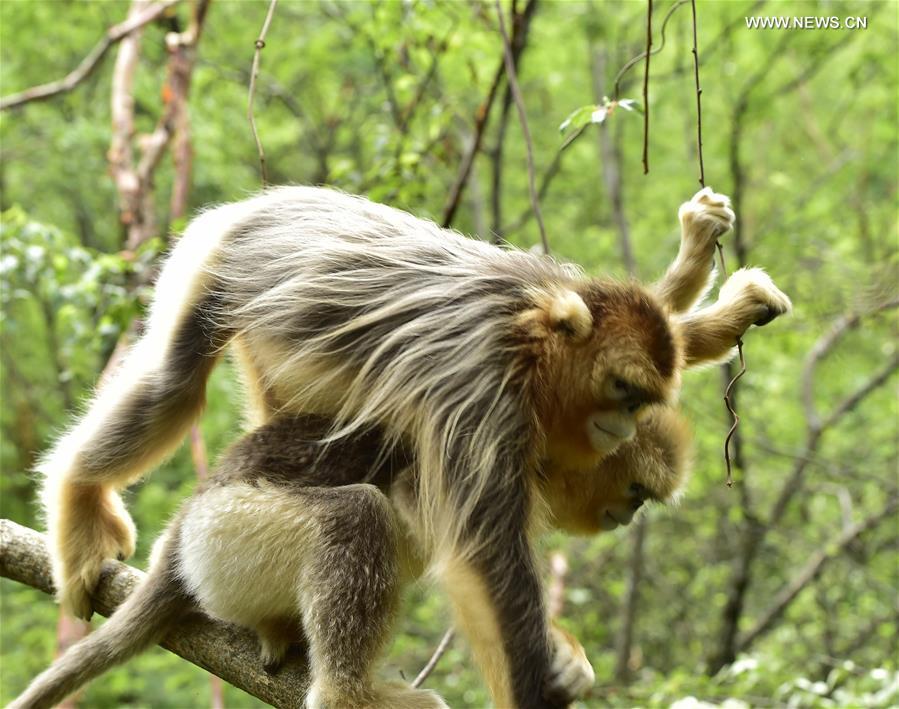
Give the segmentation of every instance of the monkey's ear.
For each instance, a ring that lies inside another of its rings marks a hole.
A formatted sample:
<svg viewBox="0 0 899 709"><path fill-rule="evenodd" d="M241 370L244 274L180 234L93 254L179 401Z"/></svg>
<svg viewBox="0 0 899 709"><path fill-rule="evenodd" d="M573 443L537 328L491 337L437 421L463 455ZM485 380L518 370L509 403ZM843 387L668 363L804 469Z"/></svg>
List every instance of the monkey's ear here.
<svg viewBox="0 0 899 709"><path fill-rule="evenodd" d="M589 309L580 295L570 289L563 289L553 294L550 298L548 310L549 325L552 330L564 333L572 338L576 342L584 341L589 337L593 326L593 318Z"/></svg>

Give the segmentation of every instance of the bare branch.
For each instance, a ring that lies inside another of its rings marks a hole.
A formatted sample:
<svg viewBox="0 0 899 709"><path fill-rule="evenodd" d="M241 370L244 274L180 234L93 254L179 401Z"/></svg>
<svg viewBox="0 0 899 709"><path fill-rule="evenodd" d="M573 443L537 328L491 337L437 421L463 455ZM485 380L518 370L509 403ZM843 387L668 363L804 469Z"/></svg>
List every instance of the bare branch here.
<svg viewBox="0 0 899 709"><path fill-rule="evenodd" d="M277 0L271 0L264 22L259 35L254 44L255 48L251 69L248 93L248 103L247 116L256 145L260 163L261 175L263 185L268 184L264 150L257 131L253 108L255 92L261 54L261 50L265 47L265 40L277 2Z"/></svg>
<svg viewBox="0 0 899 709"><path fill-rule="evenodd" d="M823 434L838 423L843 417L852 411L870 394L885 383L889 377L899 369L899 353L878 372L871 377L866 382L836 405L829 416L816 426L809 424L805 453L796 463L773 507L769 519L769 524L774 527L781 519L793 497L801 486L804 474L817 449Z"/></svg>
<svg viewBox="0 0 899 709"><path fill-rule="evenodd" d="M544 200L554 179L560 171L563 154L580 136L584 134L589 123L573 132L562 142L551 162L544 172L538 192L538 200ZM501 231L503 235L509 234L523 227L533 216L533 211L529 208L524 208L516 219L503 227Z"/></svg>
<svg viewBox="0 0 899 709"><path fill-rule="evenodd" d="M643 100L644 107L643 158L644 175L649 173L649 160L648 147L650 124L650 109L648 103L648 94L650 67L650 62L652 46L652 11L653 5L652 0L647 0L646 31L646 47L644 61Z"/></svg>
<svg viewBox="0 0 899 709"><path fill-rule="evenodd" d="M160 643L165 648L266 702L278 707L297 707L303 705L309 681L305 657L292 655L276 675L264 671L260 662L258 641L252 631L233 625L212 621L198 614L189 618ZM5 519L0 521L0 575L50 594L53 590L49 556L44 535ZM130 593L143 576L142 572L119 562L106 562L98 586L92 599L98 612L105 616L110 615Z"/></svg>
<svg viewBox="0 0 899 709"><path fill-rule="evenodd" d="M815 429L821 427L821 422L814 403L813 386L814 376L818 363L827 356L837 343L848 331L857 327L863 318L892 308L899 307L899 299L892 299L876 305L865 311L852 313L838 318L827 333L820 337L810 350L806 358L801 377L802 385L802 398L808 427Z"/></svg>
<svg viewBox="0 0 899 709"><path fill-rule="evenodd" d="M173 184L171 193L169 219L183 218L187 210L192 174L193 151L191 142L188 98L196 57L196 47L200 39L211 0L195 0L190 22L186 31L179 34L171 32L165 40L169 55L167 86L169 98L168 108L162 122L167 125L172 137L172 158L174 166Z"/></svg>
<svg viewBox="0 0 899 709"><path fill-rule="evenodd" d="M520 90L509 36L506 29L500 0L496 0L495 4L499 22L499 28L503 39L504 53L507 80L516 106L525 143L527 162L529 192L532 206L539 230L544 254L550 254L549 245L539 203L536 186L532 139L529 130L523 97Z"/></svg>
<svg viewBox="0 0 899 709"><path fill-rule="evenodd" d="M691 0L692 22L693 46L692 51L694 62L694 77L696 94L697 112L697 145L699 168L699 183L703 188L705 185L704 165L702 147L702 119L701 96L702 92L699 73L698 35L696 5L696 0Z"/></svg>
<svg viewBox="0 0 899 709"><path fill-rule="evenodd" d="M100 41L82 61L77 68L62 79L27 89L0 99L0 111L7 110L30 102L45 100L59 94L69 92L94 72L102 59L111 47L129 35L155 20L168 9L177 4L181 0L161 0L139 13L130 16L124 21L108 29L105 35Z"/></svg>
<svg viewBox="0 0 899 709"><path fill-rule="evenodd" d="M626 594L624 599L621 625L616 637L616 655L615 678L622 683L628 683L632 677L631 659L633 650L633 644L640 600L641 582L644 571L644 551L646 535L648 524L646 515L642 515L636 521L630 533L632 544Z"/></svg>
<svg viewBox="0 0 899 709"><path fill-rule="evenodd" d="M874 376L839 403L821 425L822 430L832 427L843 417L852 411L871 393L885 383L888 378L899 369L899 354L895 354L890 362L886 365Z"/></svg>
<svg viewBox="0 0 899 709"><path fill-rule="evenodd" d="M410 685L414 688L420 687L436 666L440 659L449 647L454 637L454 628L450 627L444 634L440 642L429 660Z"/></svg>
<svg viewBox="0 0 899 709"><path fill-rule="evenodd" d="M785 585L775 596L771 605L756 622L739 640L737 646L738 651L744 651L756 640L770 630L802 590L818 578L825 565L843 551L850 543L894 513L899 507L899 498L893 498L876 514L849 527L834 540L813 554L792 580Z"/></svg>
<svg viewBox="0 0 899 709"><path fill-rule="evenodd" d="M140 177L135 168L132 142L135 133L134 120L134 98L133 91L134 77L139 57L141 34L139 29L129 34L120 44L113 71L111 85L111 122L112 126L110 148L107 154L109 170L115 184L119 200L119 218L127 233L127 246L135 250L143 239L145 217L153 216L144 214L144 195L146 185L142 185ZM148 0L133 0L128 14L131 18L142 15Z"/></svg>
<svg viewBox="0 0 899 709"><path fill-rule="evenodd" d="M726 465L726 487L733 487L732 464L730 450L731 440L739 436L738 432L740 417L736 411L735 390L737 383L745 374L747 370L743 348L742 339L738 337L736 342L739 356L740 369L725 385L723 396L723 400L732 419L732 423L724 441L724 457ZM738 467L743 467L741 462ZM726 277L726 271L723 276Z"/></svg>
<svg viewBox="0 0 899 709"><path fill-rule="evenodd" d="M666 31L669 20L680 6L685 4L691 0L678 0L671 7L663 20L660 31L661 37L660 45L649 52L649 57L659 53L663 50L666 43ZM620 82L625 75L631 68L644 59L647 55L646 50L631 59L622 67L616 75L614 80L613 99L618 100L620 93Z"/></svg>
<svg viewBox="0 0 899 709"><path fill-rule="evenodd" d="M486 97L476 112L472 140L464 156L457 176L450 190L441 222L442 227L448 227L452 224L470 175L474 160L480 148L483 137L498 90L505 72L505 51L495 72ZM517 62L526 45L526 37L531 20L536 9L538 0L529 0L521 14L521 22L514 27L511 41L513 60Z"/></svg>

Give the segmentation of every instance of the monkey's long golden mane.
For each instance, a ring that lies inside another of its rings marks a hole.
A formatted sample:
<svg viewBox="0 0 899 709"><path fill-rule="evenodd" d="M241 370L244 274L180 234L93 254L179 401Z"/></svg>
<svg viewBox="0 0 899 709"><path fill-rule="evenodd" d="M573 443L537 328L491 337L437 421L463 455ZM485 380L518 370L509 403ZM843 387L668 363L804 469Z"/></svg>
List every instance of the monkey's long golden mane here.
<svg viewBox="0 0 899 709"><path fill-rule="evenodd" d="M503 494L505 486L518 484L526 471L509 467L506 461L520 461L541 437L533 413L530 351L517 318L549 290L570 286L579 280L579 271L541 256L498 248L460 235L394 209L330 190L291 187L273 190L250 202L206 266L207 288L212 293L210 315L218 330L232 332L263 374L261 387L278 410L322 411L338 417L333 439L374 423L384 424L394 438L407 437L415 444L421 468L418 482L422 521L430 541L456 547L462 527L483 514L485 498Z"/></svg>

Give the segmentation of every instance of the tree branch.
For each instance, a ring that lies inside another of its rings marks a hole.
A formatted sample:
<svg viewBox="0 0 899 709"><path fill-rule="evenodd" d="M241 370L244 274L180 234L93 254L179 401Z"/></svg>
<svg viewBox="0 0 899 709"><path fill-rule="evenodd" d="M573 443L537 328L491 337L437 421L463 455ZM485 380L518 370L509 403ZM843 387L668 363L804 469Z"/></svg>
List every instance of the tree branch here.
<svg viewBox="0 0 899 709"><path fill-rule="evenodd" d="M261 56L261 51L265 46L265 40L278 0L271 0L259 35L254 44L254 52L250 75L250 81L248 89L248 98L247 117L256 146L259 158L261 175L263 186L268 183L264 150L257 131L253 107L260 60Z"/></svg>
<svg viewBox="0 0 899 709"><path fill-rule="evenodd" d="M69 92L94 72L109 49L116 43L155 20L169 8L177 4L181 0L161 0L109 29L101 40L82 61L77 68L62 79L36 86L0 99L0 111L7 110L30 102L45 100L59 94Z"/></svg>
<svg viewBox="0 0 899 709"><path fill-rule="evenodd" d="M876 514L851 526L840 534L837 538L816 552L811 557L790 582L785 585L776 595L771 605L753 626L739 640L737 644L738 653L744 651L756 640L769 631L803 589L817 579L826 564L840 553L853 541L891 515L899 508L899 498L893 498Z"/></svg>
<svg viewBox="0 0 899 709"><path fill-rule="evenodd" d="M639 614L638 609L640 603L641 583L644 571L644 563L643 559L646 534L648 523L644 514L637 519L631 531L632 546L626 592L623 602L622 620L615 640L616 652L615 679L622 684L629 683L633 675L631 663L636 625Z"/></svg>
<svg viewBox="0 0 899 709"><path fill-rule="evenodd" d="M526 149L528 184L531 204L538 226L544 255L549 254L550 250L539 202L536 185L532 141L527 120L523 97L518 82L515 64L516 62L512 52L511 41L506 29L500 0L496 0L495 4L503 43L505 64L507 81L518 113Z"/></svg>
<svg viewBox="0 0 899 709"><path fill-rule="evenodd" d="M292 655L275 676L265 672L260 662L258 641L252 631L232 625L213 621L198 614L189 618L160 643L165 648L194 664L213 673L231 684L276 707L297 707L303 705L309 681L305 657ZM53 593L49 556L44 535L3 518L0 522L0 575L49 594ZM107 617L123 602L143 576L142 572L119 562L107 562L93 599L98 612Z"/></svg>
<svg viewBox="0 0 899 709"><path fill-rule="evenodd" d="M803 455L797 459L793 469L774 505L768 520L770 527L778 524L792 499L801 486L805 471L816 452L823 434L838 423L842 418L853 410L871 393L884 384L887 380L899 367L899 355L894 355L890 362L835 406L822 423L813 410L814 418L807 421L807 439ZM829 350L841 334L852 325L840 326L840 322L848 323L852 321L852 317L842 319L830 332L825 334L813 348L803 375L803 382L807 381L810 393L812 373L806 374ZM880 311L880 306L874 311Z"/></svg>
<svg viewBox="0 0 899 709"><path fill-rule="evenodd" d="M449 647L454 637L455 633L454 628L450 627L445 632L437 647L429 660L410 685L414 688L419 688L434 669L441 658Z"/></svg>
<svg viewBox="0 0 899 709"><path fill-rule="evenodd" d="M620 83L628 71L638 63L646 58L647 54L645 50L626 63L617 73L613 81L613 99L618 100L620 96ZM663 20L660 31L661 38L660 45L649 52L649 56L653 56L659 53L663 50L666 43L666 31L668 22L678 8L691 0L677 0L671 7Z"/></svg>
<svg viewBox="0 0 899 709"><path fill-rule="evenodd" d="M650 70L650 62L652 47L652 13L653 7L652 0L647 0L646 33L646 49L644 55L643 101L644 105L643 122L644 126L643 139L643 168L644 175L649 173L649 141L650 119L650 108L648 102L648 94Z"/></svg>
<svg viewBox="0 0 899 709"><path fill-rule="evenodd" d="M500 85L505 72L505 51L495 72L486 97L476 112L473 136L471 143L463 158L459 171L450 191L441 222L442 227L448 227L452 224L470 175L474 160L479 150L490 114ZM513 63L517 63L525 45L525 40L530 23L536 9L538 0L529 0L521 15L521 23L513 28L511 44Z"/></svg>

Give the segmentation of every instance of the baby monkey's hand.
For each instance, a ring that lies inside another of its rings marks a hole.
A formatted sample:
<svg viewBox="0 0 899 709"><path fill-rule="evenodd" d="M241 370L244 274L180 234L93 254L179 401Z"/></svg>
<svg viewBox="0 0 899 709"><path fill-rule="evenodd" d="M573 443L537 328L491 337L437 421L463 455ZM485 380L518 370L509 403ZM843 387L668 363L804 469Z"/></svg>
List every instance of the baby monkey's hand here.
<svg viewBox="0 0 899 709"><path fill-rule="evenodd" d="M553 655L549 674L544 683L544 697L550 701L567 704L584 695L594 684L595 674L579 641L572 635L558 626L553 622L551 626L551 636Z"/></svg>

